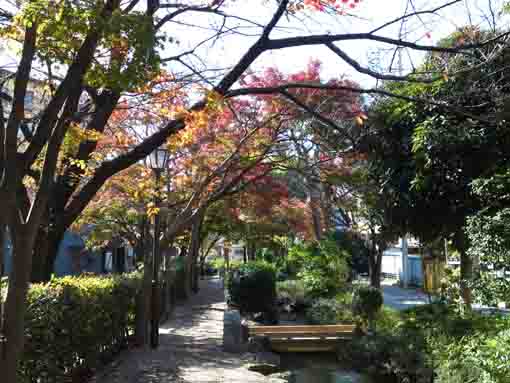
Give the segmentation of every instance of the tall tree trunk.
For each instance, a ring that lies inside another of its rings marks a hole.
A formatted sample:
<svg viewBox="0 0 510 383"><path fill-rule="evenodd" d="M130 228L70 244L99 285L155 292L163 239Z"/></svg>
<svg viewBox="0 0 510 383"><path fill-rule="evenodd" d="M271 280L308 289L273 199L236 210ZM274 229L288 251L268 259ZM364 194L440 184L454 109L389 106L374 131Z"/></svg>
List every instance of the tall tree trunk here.
<svg viewBox="0 0 510 383"><path fill-rule="evenodd" d="M461 296L467 308L471 310L472 302L472 293L470 285L473 277L473 261L471 257L467 253L466 249L462 249L460 252L460 278Z"/></svg>
<svg viewBox="0 0 510 383"><path fill-rule="evenodd" d="M10 231L13 244L12 268L9 278L9 283L5 311L5 319L3 325L3 333L5 337L5 341L2 346L1 355L0 371L2 371L2 382L7 383L16 383L17 367L23 351L24 343L24 329L27 295L30 279L32 259L32 249L34 248L36 233L36 227L28 228L23 225L18 225L15 230Z"/></svg>
<svg viewBox="0 0 510 383"><path fill-rule="evenodd" d="M472 293L471 289L470 284L473 278L473 259L468 255L467 250L467 240L464 232L460 231L454 235L454 245L460 254L460 294L466 306L466 308L471 309L472 303Z"/></svg>
<svg viewBox="0 0 510 383"><path fill-rule="evenodd" d="M190 290L194 292L198 292L198 278L197 261L198 261L201 242L201 229L203 221L204 213L200 213L193 221L191 229L191 237L190 246L188 254L190 265L190 271L188 283L190 284Z"/></svg>
<svg viewBox="0 0 510 383"><path fill-rule="evenodd" d="M152 254L150 250L150 242L148 239L148 225L145 225L142 234L142 240L141 240L143 252L143 261L144 265L143 269L142 288L137 301L137 316L135 334L137 345L144 346L148 345L149 335L149 320L151 316L152 284Z"/></svg>
<svg viewBox="0 0 510 383"><path fill-rule="evenodd" d="M310 192L310 208L312 219L314 238L318 241L322 239L322 216L320 206L321 205L320 200L320 192L312 189Z"/></svg>
<svg viewBox="0 0 510 383"><path fill-rule="evenodd" d="M335 222L334 224L332 205L332 197L331 190L329 186L324 184L321 184L323 191L321 201L321 211L323 219L324 231L328 232L334 228Z"/></svg>
<svg viewBox="0 0 510 383"><path fill-rule="evenodd" d="M6 254L5 250L7 238L6 233L5 231L6 227L5 223L0 220L0 279L3 275L4 277L5 269L5 260ZM0 316L0 321L1 319L1 314Z"/></svg>
<svg viewBox="0 0 510 383"><path fill-rule="evenodd" d="M0 335L3 328L3 290L1 280L5 273L5 256L6 258L5 249L7 236L5 231L6 227L5 223L0 220Z"/></svg>
<svg viewBox="0 0 510 383"><path fill-rule="evenodd" d="M60 245L65 235L65 228L56 228L44 219L37 232L36 241L37 245L34 250L32 269L31 278L32 282L42 282L49 281L54 271L54 267Z"/></svg>
<svg viewBox="0 0 510 383"><path fill-rule="evenodd" d="M369 272L370 286L377 288L380 288L382 260L383 251L386 250L380 246L378 247L375 241L376 240L372 240L372 245L369 254Z"/></svg>
<svg viewBox="0 0 510 383"><path fill-rule="evenodd" d="M248 242L248 260L252 260L251 261L255 260L256 254L256 247L254 242Z"/></svg>

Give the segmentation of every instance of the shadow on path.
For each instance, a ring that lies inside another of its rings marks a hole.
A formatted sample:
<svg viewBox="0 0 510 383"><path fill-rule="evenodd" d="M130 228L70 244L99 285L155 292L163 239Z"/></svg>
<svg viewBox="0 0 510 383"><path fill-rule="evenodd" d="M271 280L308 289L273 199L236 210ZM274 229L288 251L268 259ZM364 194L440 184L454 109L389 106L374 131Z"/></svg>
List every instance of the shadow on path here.
<svg viewBox="0 0 510 383"><path fill-rule="evenodd" d="M243 355L227 353L222 350L223 327L223 314L226 307L221 279L214 278L201 281L199 293L177 306L171 318L160 327L160 346L157 350L139 349L134 349L121 355L118 361L112 365L104 372L93 379L94 383L155 383L166 382L193 383L252 383L283 382L275 378L266 377L246 369L246 364L252 362L252 354Z"/></svg>

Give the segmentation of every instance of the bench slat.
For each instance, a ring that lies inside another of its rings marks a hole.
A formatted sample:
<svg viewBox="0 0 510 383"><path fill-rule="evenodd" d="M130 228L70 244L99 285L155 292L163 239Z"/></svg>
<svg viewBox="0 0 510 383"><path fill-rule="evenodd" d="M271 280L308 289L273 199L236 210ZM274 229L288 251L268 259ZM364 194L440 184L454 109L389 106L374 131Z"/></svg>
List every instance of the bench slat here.
<svg viewBox="0 0 510 383"><path fill-rule="evenodd" d="M332 334L347 333L351 333L355 330L356 326L354 325L305 325L303 326L250 326L248 329L250 335L269 335L267 336L282 334L290 335L294 336L304 334L328 335Z"/></svg>

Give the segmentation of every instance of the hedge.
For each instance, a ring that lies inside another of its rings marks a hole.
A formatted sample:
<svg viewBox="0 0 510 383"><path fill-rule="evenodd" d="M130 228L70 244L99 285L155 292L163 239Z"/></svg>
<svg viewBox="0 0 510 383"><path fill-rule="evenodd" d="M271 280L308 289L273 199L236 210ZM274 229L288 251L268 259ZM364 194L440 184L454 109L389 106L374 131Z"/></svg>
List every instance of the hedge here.
<svg viewBox="0 0 510 383"><path fill-rule="evenodd" d="M229 280L227 285L229 298L230 303L238 307L241 312L255 313L262 312L270 312L275 304L276 298L276 272L274 267L270 264L258 261L251 261L240 266L237 272Z"/></svg>
<svg viewBox="0 0 510 383"><path fill-rule="evenodd" d="M113 276L87 276L56 278L45 284L33 284L29 290L25 334L25 347L23 356L19 366L19 381L45 383L76 382L82 381L99 365L111 359L112 355L127 345L128 337L134 331L135 321L135 299L140 290L142 278L140 272Z"/></svg>

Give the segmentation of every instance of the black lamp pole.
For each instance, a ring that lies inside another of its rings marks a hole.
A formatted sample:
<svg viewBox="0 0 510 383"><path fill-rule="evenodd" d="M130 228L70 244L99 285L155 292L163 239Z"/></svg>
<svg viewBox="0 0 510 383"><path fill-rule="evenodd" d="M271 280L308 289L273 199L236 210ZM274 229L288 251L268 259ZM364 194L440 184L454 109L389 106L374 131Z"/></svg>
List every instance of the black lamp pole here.
<svg viewBox="0 0 510 383"><path fill-rule="evenodd" d="M158 210L154 217L154 231L153 250L152 291L151 290L152 302L151 329L150 340L151 348L156 349L159 345L159 328L161 305L159 292L160 288L159 283L159 269L161 261L159 237L160 235L160 217L159 210L160 204L159 193L161 173L166 168L166 164L168 157L167 151L163 149L157 149L154 153L154 162L151 166L155 176L156 190L154 202L155 206Z"/></svg>
<svg viewBox="0 0 510 383"><path fill-rule="evenodd" d="M153 252L153 263L152 294L152 301L151 334L151 348L156 349L159 344L159 321L160 317L159 286L159 274L160 252L159 240L160 230L160 217L159 212L154 217L154 229ZM161 169L154 169L156 181L156 186L155 207L159 209L159 199L157 194L159 191L159 182L161 173Z"/></svg>

